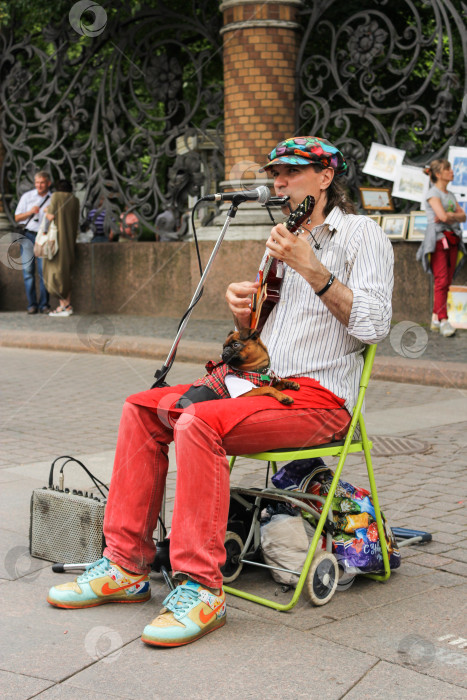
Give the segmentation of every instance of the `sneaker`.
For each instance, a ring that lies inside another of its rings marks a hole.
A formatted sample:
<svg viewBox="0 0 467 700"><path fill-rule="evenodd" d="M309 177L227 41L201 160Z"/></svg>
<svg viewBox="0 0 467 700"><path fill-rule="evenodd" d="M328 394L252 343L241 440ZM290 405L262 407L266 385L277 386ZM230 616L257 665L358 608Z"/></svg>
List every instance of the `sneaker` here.
<svg viewBox="0 0 467 700"><path fill-rule="evenodd" d="M48 315L52 317L68 317L72 315L73 314L73 310L71 306L72 305L68 305L64 307L60 306L56 309L50 312Z"/></svg>
<svg viewBox="0 0 467 700"><path fill-rule="evenodd" d="M440 322L440 334L444 337L449 337L454 335L456 331L452 326L447 319L445 319Z"/></svg>
<svg viewBox="0 0 467 700"><path fill-rule="evenodd" d="M436 319L432 319L430 327L430 330L434 332L439 332L440 330L440 321Z"/></svg>
<svg viewBox="0 0 467 700"><path fill-rule="evenodd" d="M49 592L47 600L51 605L62 608L87 608L113 602L130 603L147 601L151 595L148 574L130 574L116 564L104 557L89 565L83 574L78 577L74 581L52 587Z"/></svg>
<svg viewBox="0 0 467 700"><path fill-rule="evenodd" d="M164 607L158 617L145 627L142 636L142 641L150 645L169 647L180 646L192 642L224 625L226 621L226 609L225 594L222 589L220 595L215 595L195 582L188 580L173 589L163 602Z"/></svg>
<svg viewBox="0 0 467 700"><path fill-rule="evenodd" d="M51 310L50 306L46 306L41 308L40 309L40 314L48 314L52 311Z"/></svg>
<svg viewBox="0 0 467 700"><path fill-rule="evenodd" d="M27 308L27 314L31 315L39 313L38 312L38 310L36 306L31 306Z"/></svg>

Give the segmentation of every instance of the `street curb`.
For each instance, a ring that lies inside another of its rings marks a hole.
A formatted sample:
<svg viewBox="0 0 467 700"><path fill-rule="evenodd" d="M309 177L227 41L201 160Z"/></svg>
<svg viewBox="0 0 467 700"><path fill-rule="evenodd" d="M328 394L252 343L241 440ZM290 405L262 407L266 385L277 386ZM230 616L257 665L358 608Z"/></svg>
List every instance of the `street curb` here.
<svg viewBox="0 0 467 700"><path fill-rule="evenodd" d="M96 338L75 333L31 332L10 330L2 332L0 336L0 347L13 347L17 348L74 352L89 352L120 356L128 356L165 361L172 347L173 339L154 338L142 336L121 336L103 335ZM439 362L415 358L376 356L371 378L387 381L461 389L467 389L467 368L465 364L453 362ZM182 339L177 350L177 361L204 364L210 359L220 359L220 347L218 343L209 343Z"/></svg>
<svg viewBox="0 0 467 700"><path fill-rule="evenodd" d="M173 344L173 339L154 338L143 336L115 336L102 334L99 338L77 333L53 332L36 332L32 334L26 331L11 330L0 332L0 347L14 347L26 349L34 349L73 352L84 352L101 353L109 355L133 356L147 359L166 360ZM208 343L182 339L177 350L177 361L205 364L210 359L220 358L221 346L217 343Z"/></svg>

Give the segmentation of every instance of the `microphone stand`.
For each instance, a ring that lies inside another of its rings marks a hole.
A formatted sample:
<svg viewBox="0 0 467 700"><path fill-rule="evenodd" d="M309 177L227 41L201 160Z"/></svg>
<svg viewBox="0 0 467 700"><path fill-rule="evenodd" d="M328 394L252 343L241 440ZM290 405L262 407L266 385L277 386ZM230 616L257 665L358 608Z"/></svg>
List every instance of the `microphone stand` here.
<svg viewBox="0 0 467 700"><path fill-rule="evenodd" d="M165 381L166 376L170 370L175 358L176 352L183 333L193 310L202 293L205 281L208 275L231 221L235 218L239 204L248 199L240 193L233 198L225 222L206 266L200 280L186 313L182 320L172 346L166 359L161 369L157 370L155 374L156 381L151 388L157 388L170 386Z"/></svg>

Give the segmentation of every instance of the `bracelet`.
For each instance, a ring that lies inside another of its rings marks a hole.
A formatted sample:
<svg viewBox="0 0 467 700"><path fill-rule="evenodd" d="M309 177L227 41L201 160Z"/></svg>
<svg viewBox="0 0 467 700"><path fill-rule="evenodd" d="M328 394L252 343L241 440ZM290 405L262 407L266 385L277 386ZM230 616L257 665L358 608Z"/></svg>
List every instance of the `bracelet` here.
<svg viewBox="0 0 467 700"><path fill-rule="evenodd" d="M335 278L334 274L331 273L331 275L327 283L319 292L315 292L315 294L319 297L320 297L329 289L333 282L334 282Z"/></svg>

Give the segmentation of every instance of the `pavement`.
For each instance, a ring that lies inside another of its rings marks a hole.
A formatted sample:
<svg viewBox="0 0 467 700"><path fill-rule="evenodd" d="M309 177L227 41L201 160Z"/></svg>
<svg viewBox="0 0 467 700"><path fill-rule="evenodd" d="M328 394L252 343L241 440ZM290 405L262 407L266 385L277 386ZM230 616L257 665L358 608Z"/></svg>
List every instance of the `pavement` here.
<svg viewBox="0 0 467 700"><path fill-rule="evenodd" d="M358 576L352 586L338 591L327 605L314 608L304 594L294 609L284 614L229 595L227 626L191 645L175 649L149 648L140 641L141 630L157 613L168 590L159 574L152 573L152 600L139 606L110 605L82 610L58 610L46 604L46 592L52 584L73 579L72 574L54 574L48 561L29 556L30 501L32 490L46 485L52 460L61 455L74 455L105 483L109 483L121 406L125 396L149 387L175 337L176 320L117 316L77 316L61 319L15 313L0 313L0 351L2 447L0 457L1 496L0 580L2 623L0 646L0 688L1 698L55 700L100 700L108 697L154 699L179 697L233 699L276 697L289 699L332 700L396 699L465 700L467 696L467 392L464 383L467 331L460 332L452 339L440 339L416 324L394 326L389 339L379 345L375 370L367 392L365 423L374 443L373 460L380 503L391 526L431 532L431 543L401 547L402 565L385 584ZM201 375L205 360L216 356L231 323L193 320L189 322L168 382L187 382ZM241 574L238 585L287 603L291 596L264 572L250 570ZM262 485L265 468L249 459L238 460L231 478L234 484ZM347 459L343 478L363 487L368 485L365 463L358 454ZM65 472L65 486L84 490L92 486L85 472L72 465ZM171 449L165 513L170 524L176 478L174 454Z"/></svg>
<svg viewBox="0 0 467 700"><path fill-rule="evenodd" d="M52 318L40 314L29 316L23 312L0 312L0 346L80 352L88 352L138 357L165 361L171 349L179 327L179 318L96 314L92 315L76 315L66 318ZM432 333L423 325L409 320L394 324L390 334L378 347L372 376L379 379L467 389L467 330L457 330L456 335L450 338L443 338L437 333ZM218 358L222 344L232 326L231 320L205 320L197 318L195 309L184 330L177 348L177 361L204 363L209 359Z"/></svg>

